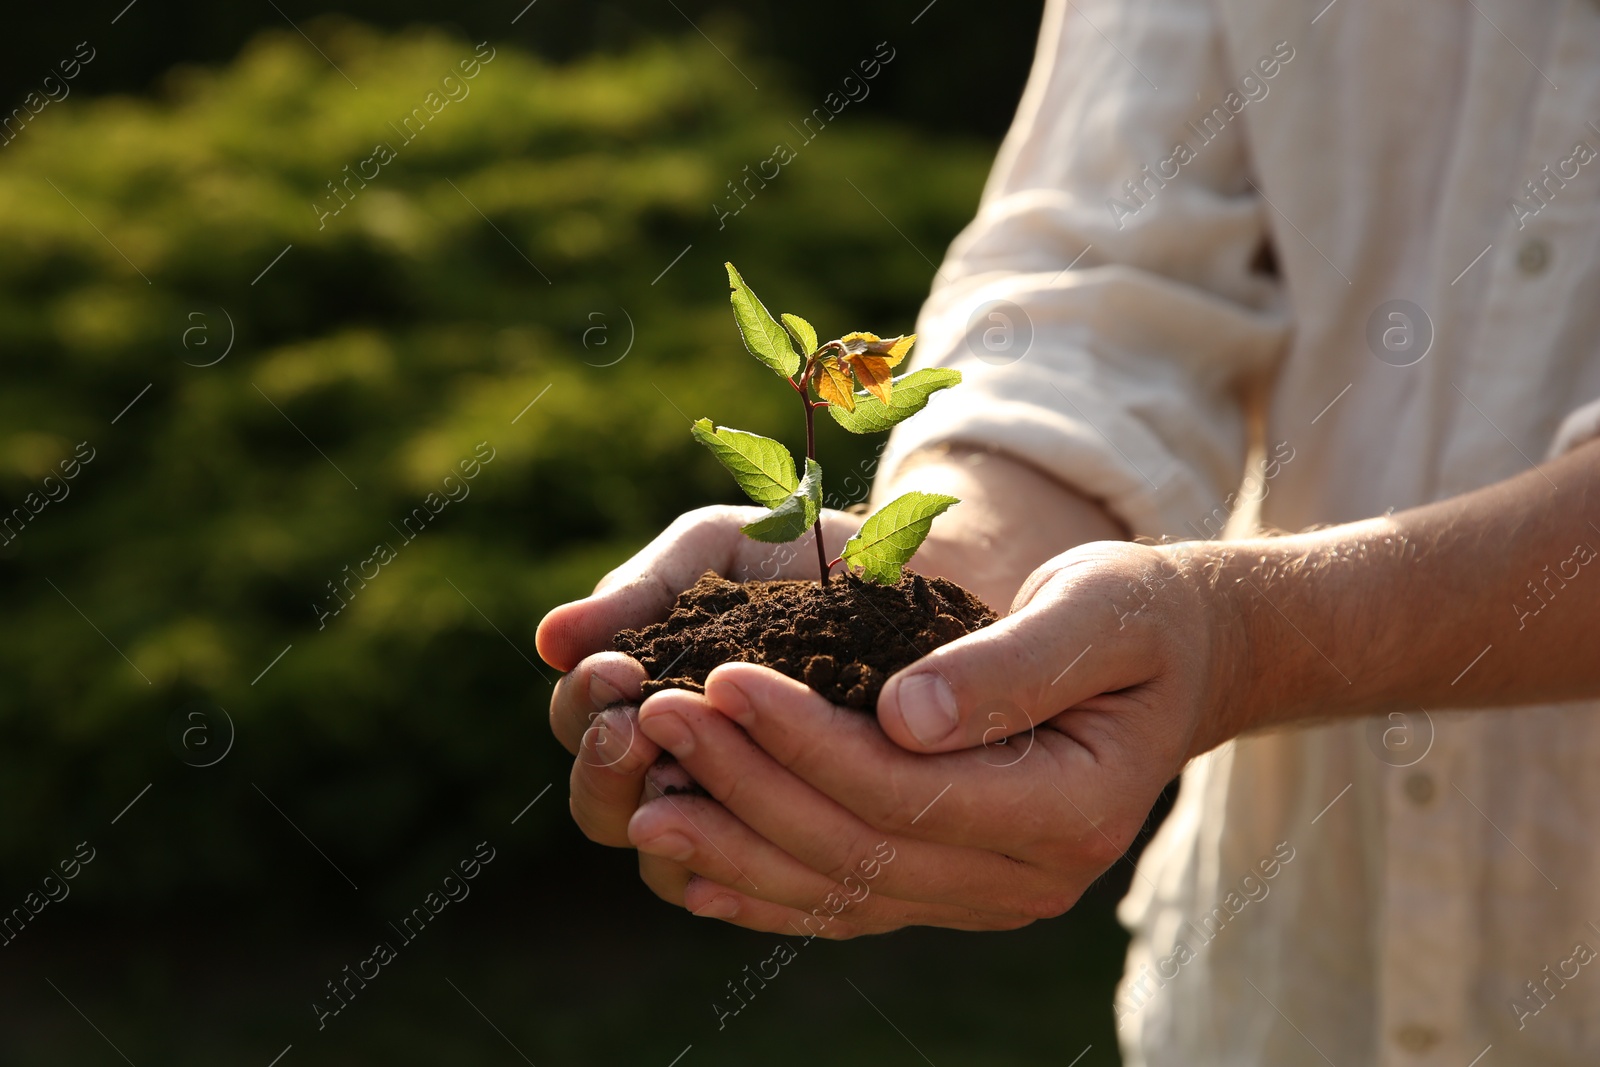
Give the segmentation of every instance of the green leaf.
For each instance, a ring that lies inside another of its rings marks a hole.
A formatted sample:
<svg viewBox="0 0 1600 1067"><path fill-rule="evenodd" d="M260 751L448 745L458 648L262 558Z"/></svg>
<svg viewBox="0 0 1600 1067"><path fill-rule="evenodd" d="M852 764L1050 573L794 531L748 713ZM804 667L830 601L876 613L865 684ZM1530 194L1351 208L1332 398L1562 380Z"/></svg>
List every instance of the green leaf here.
<svg viewBox="0 0 1600 1067"><path fill-rule="evenodd" d="M771 508L779 506L796 490L798 479L794 462L788 450L777 441L756 435L723 427L714 427L709 419L702 418L691 426L692 435L709 449L733 476L743 491L756 503Z"/></svg>
<svg viewBox="0 0 1600 1067"><path fill-rule="evenodd" d="M818 339L815 329L808 321L801 317L790 313L782 313L780 317L788 332L800 346L802 356L809 356L818 349Z"/></svg>
<svg viewBox="0 0 1600 1067"><path fill-rule="evenodd" d="M777 323L762 303L748 287L731 262L725 264L732 289L730 300L743 341L750 353L784 377L793 378L800 366L800 357L796 353L784 328Z"/></svg>
<svg viewBox="0 0 1600 1067"><path fill-rule="evenodd" d="M830 404L827 409L837 423L850 432L861 434L883 431L923 409L933 393L958 384L962 379L961 371L950 368L925 368L891 379L891 401L887 406L864 389L855 392L856 405L854 411L849 411L838 405Z"/></svg>
<svg viewBox="0 0 1600 1067"><path fill-rule="evenodd" d="M958 498L946 495L911 492L894 499L868 518L856 535L845 544L841 557L849 566L860 566L866 579L883 584L895 584L901 579L901 566L911 559L928 534L933 519L958 502Z"/></svg>
<svg viewBox="0 0 1600 1067"><path fill-rule="evenodd" d="M816 522L822 506L822 471L816 461L808 458L805 475L796 489L785 501L775 507L764 517L742 527L742 532L754 540L773 543L783 543L796 540Z"/></svg>

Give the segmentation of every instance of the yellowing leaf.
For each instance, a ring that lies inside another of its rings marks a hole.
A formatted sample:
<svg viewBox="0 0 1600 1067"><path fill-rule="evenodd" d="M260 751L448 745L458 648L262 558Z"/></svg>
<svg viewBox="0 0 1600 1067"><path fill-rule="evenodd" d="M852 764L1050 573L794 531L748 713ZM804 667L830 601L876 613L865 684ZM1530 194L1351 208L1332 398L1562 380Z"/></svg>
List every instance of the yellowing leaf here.
<svg viewBox="0 0 1600 1067"><path fill-rule="evenodd" d="M847 355L857 356L868 355L883 358L891 368L898 365L909 352L916 339L916 334L883 339L872 333L854 332L840 338L840 342L844 347Z"/></svg>
<svg viewBox="0 0 1600 1067"><path fill-rule="evenodd" d="M871 355L858 355L845 357L860 384L883 404L889 405L891 401L891 374L890 365L886 359Z"/></svg>
<svg viewBox="0 0 1600 1067"><path fill-rule="evenodd" d="M916 340L916 335L912 334L893 339L885 356L888 366L893 367L899 364L909 352Z"/></svg>
<svg viewBox="0 0 1600 1067"><path fill-rule="evenodd" d="M814 380L819 398L833 405L840 405L847 411L853 411L855 406L854 384L851 380L850 373L837 357L829 355L818 360L814 374Z"/></svg>

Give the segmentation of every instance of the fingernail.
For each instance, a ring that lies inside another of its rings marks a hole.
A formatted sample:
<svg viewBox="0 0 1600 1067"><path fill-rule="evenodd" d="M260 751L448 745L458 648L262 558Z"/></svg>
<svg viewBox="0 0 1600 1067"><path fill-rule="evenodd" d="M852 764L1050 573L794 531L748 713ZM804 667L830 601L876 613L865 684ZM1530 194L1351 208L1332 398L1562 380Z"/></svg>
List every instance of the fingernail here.
<svg viewBox="0 0 1600 1067"><path fill-rule="evenodd" d="M734 898L727 896L717 896L692 914L697 916L725 920L730 920L737 914L738 908L737 903Z"/></svg>
<svg viewBox="0 0 1600 1067"><path fill-rule="evenodd" d="M711 697L718 708L740 725L749 725L754 717L752 706L748 695L734 683L719 678L706 695Z"/></svg>
<svg viewBox="0 0 1600 1067"><path fill-rule="evenodd" d="M687 861L693 854L693 844L680 833L669 831L643 842L639 847L640 851L681 863Z"/></svg>
<svg viewBox="0 0 1600 1067"><path fill-rule="evenodd" d="M955 697L948 683L938 674L924 672L911 675L903 680L898 687L897 695L903 721L916 740L925 746L930 746L947 737L958 724L958 711Z"/></svg>
<svg viewBox="0 0 1600 1067"><path fill-rule="evenodd" d="M589 697L593 707L601 709L624 702L623 694L618 689L597 673L592 673L590 677L589 690Z"/></svg>
<svg viewBox="0 0 1600 1067"><path fill-rule="evenodd" d="M692 754L694 747L693 734L681 718L670 712L656 712L647 716L641 716L640 722L647 735L659 745L681 759L686 758Z"/></svg>
<svg viewBox="0 0 1600 1067"><path fill-rule="evenodd" d="M614 718L602 711L598 713L583 736L580 757L586 765L602 769L610 769L623 760L632 749L634 738L631 728L625 732L614 729Z"/></svg>

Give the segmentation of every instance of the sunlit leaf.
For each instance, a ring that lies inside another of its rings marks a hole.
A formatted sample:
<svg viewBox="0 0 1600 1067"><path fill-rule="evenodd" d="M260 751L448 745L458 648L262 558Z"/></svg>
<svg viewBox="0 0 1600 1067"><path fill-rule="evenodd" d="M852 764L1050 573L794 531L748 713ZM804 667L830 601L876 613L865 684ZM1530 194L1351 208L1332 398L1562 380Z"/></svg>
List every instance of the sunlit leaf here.
<svg viewBox="0 0 1600 1067"><path fill-rule="evenodd" d="M815 329L809 322L800 316L789 313L783 313L780 317L783 324L799 346L803 356L808 356L816 351L818 347L818 341Z"/></svg>
<svg viewBox="0 0 1600 1067"><path fill-rule="evenodd" d="M870 355L847 356L848 364L854 372L857 381L874 397L886 405L891 405L891 373L889 363L883 358Z"/></svg>
<svg viewBox="0 0 1600 1067"><path fill-rule="evenodd" d="M898 365L910 351L916 340L916 335L912 334L892 339L885 355L885 360L891 368Z"/></svg>
<svg viewBox="0 0 1600 1067"><path fill-rule="evenodd" d="M731 262L725 264L731 288L730 300L742 338L748 350L758 359L784 377L793 377L800 367L800 357L795 351L787 333L745 283Z"/></svg>
<svg viewBox="0 0 1600 1067"><path fill-rule="evenodd" d="M890 367L898 365L909 352L916 339L916 334L884 339L872 333L854 332L840 338L840 342L845 348L847 355L856 356L869 355L883 358Z"/></svg>
<svg viewBox="0 0 1600 1067"><path fill-rule="evenodd" d="M933 519L958 502L958 498L946 495L911 492L894 499L867 519L857 534L845 544L841 557L849 566L861 568L863 578L883 584L893 584L901 580L901 566L909 561L927 536Z"/></svg>
<svg viewBox="0 0 1600 1067"><path fill-rule="evenodd" d="M786 448L775 440L723 427L714 428L710 420L703 418L693 424L691 431L695 439L706 445L735 479L743 491L756 503L771 508L779 506L796 490L798 482L794 461Z"/></svg>
<svg viewBox="0 0 1600 1067"><path fill-rule="evenodd" d="M827 410L844 429L856 433L871 433L885 430L923 409L933 393L961 382L961 371L949 368L925 368L892 379L892 403L885 404L864 390L855 394L853 408L831 403Z"/></svg>
<svg viewBox="0 0 1600 1067"><path fill-rule="evenodd" d="M818 362L813 376L819 398L830 403L830 410L835 406L841 406L847 411L853 410L857 404L853 391L854 385L849 372L837 357L829 355L821 358Z"/></svg>
<svg viewBox="0 0 1600 1067"><path fill-rule="evenodd" d="M816 522L822 506L822 471L816 461L808 458L806 464L806 472L795 491L765 516L741 528L746 535L755 540L773 543L783 543L796 540Z"/></svg>

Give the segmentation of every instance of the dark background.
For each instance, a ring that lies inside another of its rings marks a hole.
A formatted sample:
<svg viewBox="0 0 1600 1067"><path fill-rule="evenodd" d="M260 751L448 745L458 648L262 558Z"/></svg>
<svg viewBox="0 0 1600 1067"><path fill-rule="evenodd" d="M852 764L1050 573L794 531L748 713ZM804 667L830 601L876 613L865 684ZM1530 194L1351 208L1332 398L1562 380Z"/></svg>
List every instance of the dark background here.
<svg viewBox="0 0 1600 1067"><path fill-rule="evenodd" d="M16 508L85 440L96 458L0 552L0 908L13 908L85 840L96 858L0 952L0 1063L433 1063L662 1063L726 1063L1071 1063L1116 1063L1110 999L1125 940L1110 915L1130 872L1122 863L1067 917L1003 936L918 931L811 947L721 1032L710 1005L775 939L685 917L639 885L631 856L583 841L564 810L568 761L543 721L554 672L533 657L532 632L546 609L577 596L686 507L733 498L723 472L691 442L683 419L703 415L793 441L787 403L737 345L719 263L732 258L767 302L808 316L823 332L908 330L945 246L969 217L1026 73L1041 5L576 3L490 4L199 5L141 1L8 11L0 51L0 100L12 108L84 39L98 51L63 102L46 106L0 154L0 506ZM320 1032L310 1003L483 840L497 851L464 901L448 909ZM453 104L322 229L311 203L483 39L498 50L466 100ZM451 505L324 629L311 606L482 440L496 451L466 500ZM724 228L710 206L883 40L897 52L862 103L851 105ZM823 432L819 450L829 471L857 470L877 443Z"/></svg>
<svg viewBox="0 0 1600 1067"><path fill-rule="evenodd" d="M975 5L971 0L917 0L875 4L830 0L793 4L760 0L735 5L715 0L651 0L628 4L539 0L511 26L527 0L458 0L449 4L403 0L323 5L284 0L221 4L190 0L139 0L113 27L109 22L127 5L124 0L59 7L30 5L7 13L0 51L0 99L20 98L49 68L57 52L66 56L79 41L109 45L92 64L88 87L95 92L143 92L157 85L165 70L178 63L225 63L261 29L287 29L333 11L374 26L399 28L422 23L472 39L514 42L537 55L560 61L601 52L621 52L648 41L694 33L690 22L734 32L747 51L806 100L820 99L859 56L869 55L879 40L905 46L897 79L876 98L875 113L933 134L962 133L998 140L1008 125L1031 62L1042 2Z"/></svg>

